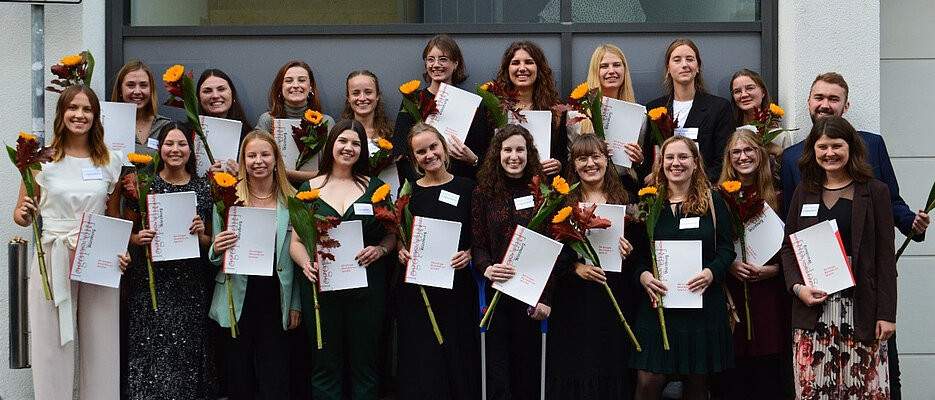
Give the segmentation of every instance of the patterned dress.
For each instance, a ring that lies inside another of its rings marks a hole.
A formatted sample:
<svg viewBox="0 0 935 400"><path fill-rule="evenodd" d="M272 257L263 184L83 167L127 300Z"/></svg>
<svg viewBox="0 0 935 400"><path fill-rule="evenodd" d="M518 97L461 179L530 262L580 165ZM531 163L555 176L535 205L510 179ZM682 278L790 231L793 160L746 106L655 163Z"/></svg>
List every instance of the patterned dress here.
<svg viewBox="0 0 935 400"><path fill-rule="evenodd" d="M208 338L207 312L208 308L204 275L207 264L200 258L153 262L158 308L155 312L151 304L147 266L141 258L135 258L127 271L131 285L131 293L128 302L129 309L128 372L128 391L130 399L190 399L215 397L217 389L213 347ZM209 221L212 204L207 180L193 175L188 183L176 186L168 183L156 175L151 193L196 192L196 211L203 221ZM125 199L125 207L138 212L136 200Z"/></svg>

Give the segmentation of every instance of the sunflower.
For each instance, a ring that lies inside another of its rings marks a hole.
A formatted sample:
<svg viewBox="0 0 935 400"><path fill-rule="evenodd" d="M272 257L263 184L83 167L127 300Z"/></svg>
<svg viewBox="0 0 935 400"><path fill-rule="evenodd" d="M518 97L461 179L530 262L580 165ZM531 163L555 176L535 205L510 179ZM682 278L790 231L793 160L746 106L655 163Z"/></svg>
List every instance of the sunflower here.
<svg viewBox="0 0 935 400"><path fill-rule="evenodd" d="M412 93L419 88L420 84L421 83L417 80L413 80L404 84L399 87L400 92L405 95L408 95Z"/></svg>
<svg viewBox="0 0 935 400"><path fill-rule="evenodd" d="M229 188L230 187L237 183L237 179L230 174L224 172L220 172L213 175L214 179L218 186L225 188Z"/></svg>
<svg viewBox="0 0 935 400"><path fill-rule="evenodd" d="M726 181L722 183L721 182L721 187L726 191L729 193L735 193L739 191L742 185L741 182L737 181Z"/></svg>
<svg viewBox="0 0 935 400"><path fill-rule="evenodd" d="M309 201L317 199L319 196L319 190L315 190L303 191L296 194L296 198L302 201Z"/></svg>
<svg viewBox="0 0 935 400"><path fill-rule="evenodd" d="M645 195L651 195L655 196L657 193L657 188L653 186L648 186L643 188L638 191L638 196L641 197Z"/></svg>
<svg viewBox="0 0 935 400"><path fill-rule="evenodd" d="M565 179L560 176L556 176L553 180L552 187L562 195L568 195L570 189L568 184Z"/></svg>
<svg viewBox="0 0 935 400"><path fill-rule="evenodd" d="M390 191L390 184L384 184L375 190L371 198L372 203L377 203L382 202L386 198Z"/></svg>
<svg viewBox="0 0 935 400"><path fill-rule="evenodd" d="M571 206L567 206L558 211L558 212L553 219L552 222L553 223L557 224L558 223L564 222L569 216L572 212L572 208Z"/></svg>
<svg viewBox="0 0 935 400"><path fill-rule="evenodd" d="M383 138L379 138L377 142L377 144L380 149L388 151L393 149L393 146L391 142Z"/></svg>
<svg viewBox="0 0 935 400"><path fill-rule="evenodd" d="M489 88L489 87L494 83L489 81L480 86L480 89L483 90L487 91Z"/></svg>
<svg viewBox="0 0 935 400"><path fill-rule="evenodd" d="M148 155L136 153L130 153L126 156L130 162L134 164L146 164L150 163L153 159L153 157Z"/></svg>
<svg viewBox="0 0 935 400"><path fill-rule="evenodd" d="M26 132L19 132L19 136L28 141L33 140L37 140L37 137L33 135L25 133Z"/></svg>
<svg viewBox="0 0 935 400"><path fill-rule="evenodd" d="M663 117L662 116L667 114L667 110L666 107L658 107L649 111L648 114L653 121L658 120Z"/></svg>
<svg viewBox="0 0 935 400"><path fill-rule="evenodd" d="M60 61L64 66L69 67L74 66L82 62L84 58L80 55L68 55L70 56L63 57Z"/></svg>
<svg viewBox="0 0 935 400"><path fill-rule="evenodd" d="M304 118L313 125L317 125L321 122L323 117L321 113L314 110L309 109L304 113Z"/></svg>
<svg viewBox="0 0 935 400"><path fill-rule="evenodd" d="M585 81L585 83L582 83L575 88L571 93L570 97L573 99L577 100L582 98L588 92L589 88L588 89L588 85Z"/></svg>
<svg viewBox="0 0 935 400"><path fill-rule="evenodd" d="M770 103L769 108L771 113L778 117L783 117L785 113L783 109L779 106L773 103Z"/></svg>
<svg viewBox="0 0 935 400"><path fill-rule="evenodd" d="M185 69L182 65L177 64L167 69L163 76L163 80L167 83L172 83L176 82L183 76Z"/></svg>

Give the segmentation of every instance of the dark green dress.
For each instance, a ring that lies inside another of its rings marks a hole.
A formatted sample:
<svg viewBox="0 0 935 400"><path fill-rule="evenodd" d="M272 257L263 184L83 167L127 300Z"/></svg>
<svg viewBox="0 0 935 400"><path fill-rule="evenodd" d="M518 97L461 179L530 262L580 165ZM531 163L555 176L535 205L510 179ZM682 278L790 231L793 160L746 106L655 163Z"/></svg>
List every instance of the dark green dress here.
<svg viewBox="0 0 935 400"><path fill-rule="evenodd" d="M320 308L323 348L317 351L315 365L312 376L313 394L315 399L341 399L344 378L350 380L351 393L343 396L358 399L377 399L379 386L378 369L378 344L386 313L387 268L392 259L383 257L367 267L368 287L319 293L318 297ZM365 246L377 245L387 233L378 220L372 215L356 215L352 205L342 215L320 198L316 201L319 215L340 217L344 221L361 220ZM297 268L296 281L299 285L302 301L304 323L312 343L316 342L314 306L311 283ZM354 203L371 204L372 193L384 183L379 179L372 176L368 188ZM309 183L305 182L299 190L309 190Z"/></svg>
<svg viewBox="0 0 935 400"><path fill-rule="evenodd" d="M728 210L722 198L716 191L712 191L717 223L716 233L711 213L701 216L699 227L694 229L679 229L679 220L683 217L697 217L698 215L675 215L667 200L655 229L655 240L702 240L703 267L711 270L714 279L703 294L703 309L665 309L664 315L670 347L669 351L664 350L657 310L652 308L648 295L639 283L639 275L644 271L651 271L651 264L637 265L634 281L642 295L638 296L637 316L633 330L643 348L642 352L633 352L630 362L632 368L658 373L673 374L705 374L724 371L734 366L733 337L729 327L723 284L727 268L735 258Z"/></svg>

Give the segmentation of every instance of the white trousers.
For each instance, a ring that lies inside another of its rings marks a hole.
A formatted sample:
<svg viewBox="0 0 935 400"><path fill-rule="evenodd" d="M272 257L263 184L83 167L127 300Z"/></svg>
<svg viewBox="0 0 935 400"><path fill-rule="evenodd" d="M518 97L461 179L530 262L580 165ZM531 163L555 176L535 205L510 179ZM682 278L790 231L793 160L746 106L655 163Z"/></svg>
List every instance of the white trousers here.
<svg viewBox="0 0 935 400"><path fill-rule="evenodd" d="M60 346L58 311L53 302L45 299L37 260L34 255L30 269L29 292L29 315L32 372L35 400L72 400L77 386L77 399L86 400L119 400L119 289L74 282L70 283L73 308L71 316L75 330L75 341ZM75 368L79 369L75 380ZM47 256L47 269L50 264Z"/></svg>

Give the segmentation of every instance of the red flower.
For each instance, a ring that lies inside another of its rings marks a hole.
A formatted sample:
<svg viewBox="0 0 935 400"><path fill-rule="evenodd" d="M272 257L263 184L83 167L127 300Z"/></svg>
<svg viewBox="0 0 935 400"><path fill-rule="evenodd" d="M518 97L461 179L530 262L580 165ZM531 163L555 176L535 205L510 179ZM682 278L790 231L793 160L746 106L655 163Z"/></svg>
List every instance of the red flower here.
<svg viewBox="0 0 935 400"><path fill-rule="evenodd" d="M52 161L52 156L54 149L50 147L41 147L37 139L33 138L27 139L22 133L17 137L16 158L15 164L22 174L27 173L29 165L37 163L47 163Z"/></svg>
<svg viewBox="0 0 935 400"><path fill-rule="evenodd" d="M585 239L582 235L572 224L570 219L566 219L564 222L551 224L549 227L550 232L554 240L559 241L569 240L576 241L582 241Z"/></svg>
<svg viewBox="0 0 935 400"><path fill-rule="evenodd" d="M439 113L434 97L430 97L427 93L427 91L419 91L419 109L424 121L428 116Z"/></svg>
<svg viewBox="0 0 935 400"><path fill-rule="evenodd" d="M528 186L534 198L534 203L537 208L543 202L544 198L541 189L542 177L537 174L535 174L532 178Z"/></svg>
<svg viewBox="0 0 935 400"><path fill-rule="evenodd" d="M340 218L332 216L328 216L323 220L316 220L315 225L318 232L318 237L317 244L319 256L323 259L327 259L333 261L336 259L332 254L322 251L322 249L329 248L336 248L340 246L339 242L328 235L328 230L338 226L341 222Z"/></svg>
<svg viewBox="0 0 935 400"><path fill-rule="evenodd" d="M807 336L803 334L800 338L796 352L796 363L800 370L803 370L811 366L814 360L813 349L814 351L812 340Z"/></svg>

